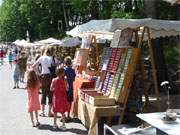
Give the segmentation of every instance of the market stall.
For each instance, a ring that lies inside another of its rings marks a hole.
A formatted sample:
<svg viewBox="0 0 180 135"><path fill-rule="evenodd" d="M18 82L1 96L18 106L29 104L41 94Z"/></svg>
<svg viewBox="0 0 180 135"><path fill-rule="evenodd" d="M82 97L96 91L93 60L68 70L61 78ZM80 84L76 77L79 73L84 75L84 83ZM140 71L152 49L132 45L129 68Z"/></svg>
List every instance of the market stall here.
<svg viewBox="0 0 180 135"><path fill-rule="evenodd" d="M129 86L130 88L133 78L133 74L135 70L139 50L138 47L138 41L137 43L137 47L133 47L128 43L130 42L127 42L123 44L119 44L118 48L105 48L103 52L101 62L99 66L100 66L100 70L103 70L100 79L99 85L96 86L100 88L98 88L93 91L88 89L81 89L81 92L79 93L78 110L78 118L82 121L83 125L84 123L87 127L86 122L88 121L83 120L84 117L90 120L89 125L90 129L89 130L89 134L94 134L96 130L96 125L101 116L110 117L111 117L115 115L122 116L124 112L125 106L129 91ZM95 115L89 115L89 117L84 114L83 116L81 108L82 109L87 108L84 106L88 106L87 109L88 114L90 112ZM132 34L135 33L137 36L137 31L135 30L130 29L127 31L131 30ZM120 103L117 105L115 105L115 101ZM114 113L118 110L117 108L119 108L118 113ZM132 35L127 35L131 37L132 39ZM124 35L127 32L125 31L126 32L122 34ZM109 110L107 109L111 110L113 111L107 111ZM103 113L101 112L103 109ZM105 114L107 115L102 115Z"/></svg>
<svg viewBox="0 0 180 135"><path fill-rule="evenodd" d="M148 41L149 52L151 57L152 74L154 90L156 95L157 101L157 108L159 111L159 92L157 84L157 80L156 71L153 52L151 44L151 39L163 36L175 35L179 35L180 27L180 21L168 21L149 19L141 19L137 20L129 19L131 20L119 19L111 19L109 20L93 20L85 24L78 26L74 29L73 34L74 34L76 29L77 35L82 35L83 31L86 33L90 31L95 34L100 31L113 32L119 29L121 31L114 34L111 44L111 48L105 48L101 57L101 61L99 65L99 71L101 71L101 75L97 85L93 92L89 92L89 90L80 90L78 98L78 117L86 126L86 120L90 120L88 127L90 127L89 134L94 134L96 130L94 122L97 124L102 114L96 110L103 108L109 107L113 110L115 104L115 100L121 111L119 111L120 118L119 122L122 123L123 118L125 109L131 86L132 86L137 64L139 60L141 52L141 47L144 40ZM97 112L90 116L85 115L87 114L82 114L84 108L87 108L88 115L91 111ZM144 95L146 96L146 100L148 101L148 97L146 88L144 86ZM114 116L114 113L107 115L110 116Z"/></svg>
<svg viewBox="0 0 180 135"><path fill-rule="evenodd" d="M98 66L98 62L96 61L97 55L99 58L98 51L96 45L95 46L96 49L92 52L90 48L91 48L90 46L94 46L92 45L95 44L96 40L95 37L91 37L90 43L85 42L88 44L89 44L89 47L82 47L82 45L81 44L81 48L77 48L76 51L75 56L73 62L73 66L76 71L77 75L77 76L74 83L74 102L73 100L71 111L73 116L78 116L78 93L79 89L93 89L95 85L95 79L97 79L92 77L96 75L97 75L97 70L89 71L88 69L97 67ZM88 45L84 45L82 42L83 46L87 46ZM94 57L91 57L92 55L96 57ZM94 59L94 58L95 58L95 62Z"/></svg>
<svg viewBox="0 0 180 135"><path fill-rule="evenodd" d="M51 37L49 38L35 42L38 43L44 46L54 46L56 49L56 53L57 57L60 61L64 61L62 60L67 56L71 56L73 59L75 52L75 51L78 45L80 45L81 42L78 37L66 38L65 38L61 40L59 40Z"/></svg>

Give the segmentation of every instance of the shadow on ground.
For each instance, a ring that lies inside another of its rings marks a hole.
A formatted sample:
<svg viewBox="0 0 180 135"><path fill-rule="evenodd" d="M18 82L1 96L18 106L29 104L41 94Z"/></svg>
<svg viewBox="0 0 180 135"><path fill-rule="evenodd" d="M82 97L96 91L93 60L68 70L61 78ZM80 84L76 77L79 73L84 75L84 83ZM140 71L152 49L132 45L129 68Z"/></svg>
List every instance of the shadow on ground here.
<svg viewBox="0 0 180 135"><path fill-rule="evenodd" d="M67 122L77 123L81 123L81 122L78 118L75 118L71 119L68 121Z"/></svg>
<svg viewBox="0 0 180 135"><path fill-rule="evenodd" d="M48 130L56 132L61 132L62 130L60 128L54 129L53 126L46 124L42 124L37 128L40 130Z"/></svg>
<svg viewBox="0 0 180 135"><path fill-rule="evenodd" d="M79 129L74 128L70 128L64 131L63 130L59 128L55 129L50 125L47 124L43 124L39 126L38 129L41 130L49 130L53 132L69 132L74 133L80 135L86 135L89 133L87 131Z"/></svg>
<svg viewBox="0 0 180 135"><path fill-rule="evenodd" d="M70 129L65 130L68 131L72 133L74 133L80 135L87 135L89 133L87 131L79 129L72 128Z"/></svg>

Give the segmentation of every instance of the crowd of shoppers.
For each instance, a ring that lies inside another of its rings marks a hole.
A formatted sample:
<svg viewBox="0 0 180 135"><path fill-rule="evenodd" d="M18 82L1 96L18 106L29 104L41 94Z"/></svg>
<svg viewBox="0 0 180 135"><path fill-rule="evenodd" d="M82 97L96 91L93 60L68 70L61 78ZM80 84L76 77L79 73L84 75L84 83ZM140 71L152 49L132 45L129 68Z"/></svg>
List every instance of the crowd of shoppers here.
<svg viewBox="0 0 180 135"><path fill-rule="evenodd" d="M54 117L53 124L52 123L53 128L58 128L57 122L57 117L58 113L60 113L62 124L60 127L62 130L66 130L66 126L65 123L71 119L70 114L71 104L73 100L73 84L76 75L74 69L72 69L72 62L71 57L67 57L62 61L57 60L57 53L56 49L52 46L39 49L23 48L21 47L11 46L4 52L4 48L0 48L0 53L1 63L2 65L5 57L6 57L12 71L12 76L14 83L13 89L18 89L21 83L25 83L25 88L27 91L27 112L29 113L31 122L33 127L38 127L40 124L38 116L43 116ZM47 98L48 100L48 109L46 115L46 110ZM39 111L41 111L39 115Z"/></svg>

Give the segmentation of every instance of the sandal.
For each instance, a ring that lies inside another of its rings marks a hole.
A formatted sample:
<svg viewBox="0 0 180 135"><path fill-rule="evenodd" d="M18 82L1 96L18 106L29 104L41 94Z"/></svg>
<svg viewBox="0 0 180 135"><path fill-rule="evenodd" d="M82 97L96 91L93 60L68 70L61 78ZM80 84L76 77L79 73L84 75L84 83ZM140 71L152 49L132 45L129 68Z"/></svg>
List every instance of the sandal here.
<svg viewBox="0 0 180 135"><path fill-rule="evenodd" d="M64 131L67 129L65 125L61 125L63 126L60 126L60 129Z"/></svg>
<svg viewBox="0 0 180 135"><path fill-rule="evenodd" d="M59 127L57 125L53 125L53 129L57 129Z"/></svg>
<svg viewBox="0 0 180 135"><path fill-rule="evenodd" d="M49 117L54 117L54 114L53 113L49 113L48 116Z"/></svg>
<svg viewBox="0 0 180 135"><path fill-rule="evenodd" d="M40 126L40 122L37 122L36 125L37 127Z"/></svg>
<svg viewBox="0 0 180 135"><path fill-rule="evenodd" d="M72 119L70 117L66 117L66 121L67 123L71 121Z"/></svg>
<svg viewBox="0 0 180 135"><path fill-rule="evenodd" d="M44 117L45 117L45 114L43 112L39 114L39 116Z"/></svg>

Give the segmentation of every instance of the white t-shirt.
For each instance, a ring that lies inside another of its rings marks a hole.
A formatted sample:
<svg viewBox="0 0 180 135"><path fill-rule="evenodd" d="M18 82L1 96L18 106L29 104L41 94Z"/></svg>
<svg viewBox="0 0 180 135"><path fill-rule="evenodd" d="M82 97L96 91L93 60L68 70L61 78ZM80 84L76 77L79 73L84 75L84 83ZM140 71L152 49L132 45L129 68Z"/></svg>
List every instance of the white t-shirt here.
<svg viewBox="0 0 180 135"><path fill-rule="evenodd" d="M33 64L37 65L35 64L40 63L42 66L41 76L43 74L50 74L49 67L51 67L52 61L52 57L50 56L42 56Z"/></svg>

